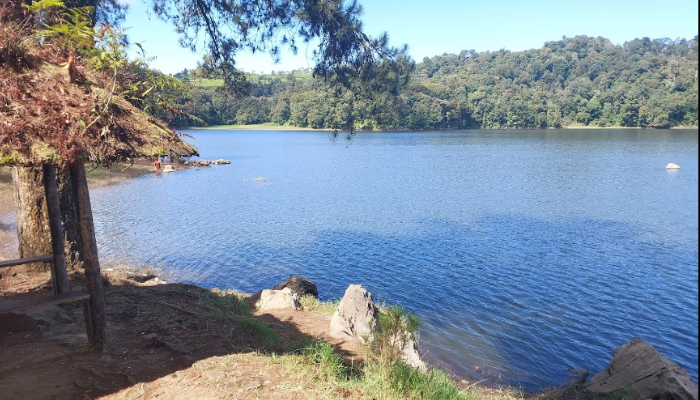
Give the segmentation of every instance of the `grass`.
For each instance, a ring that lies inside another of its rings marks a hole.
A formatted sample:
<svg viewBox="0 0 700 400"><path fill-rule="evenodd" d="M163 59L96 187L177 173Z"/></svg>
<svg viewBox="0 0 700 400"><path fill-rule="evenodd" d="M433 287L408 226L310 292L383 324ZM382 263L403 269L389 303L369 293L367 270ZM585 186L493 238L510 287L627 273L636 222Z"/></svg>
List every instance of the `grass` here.
<svg viewBox="0 0 700 400"><path fill-rule="evenodd" d="M306 358L314 367L314 374L317 379L329 381L343 381L349 379L350 368L346 366L342 357L334 348L332 345L324 341L316 341L311 343L303 349L303 353Z"/></svg>
<svg viewBox="0 0 700 400"><path fill-rule="evenodd" d="M258 318L251 316L249 306L240 296L237 292L230 290L223 291L204 291L200 301L206 303L208 309L210 309L209 314L212 318L232 323L241 335L252 339L263 347L269 349L277 349L282 347L282 342L277 332L262 320Z"/></svg>
<svg viewBox="0 0 700 400"><path fill-rule="evenodd" d="M210 291L205 293L205 297L203 300L211 303L216 310L226 314L231 313L238 315L249 315L249 306L240 296L237 291L231 290L215 291Z"/></svg>
<svg viewBox="0 0 700 400"><path fill-rule="evenodd" d="M332 315L337 308L340 301L339 299L335 299L327 301L321 301L317 298L311 295L306 294L300 298L300 303L304 311L310 312L317 315L324 315L328 316Z"/></svg>
<svg viewBox="0 0 700 400"><path fill-rule="evenodd" d="M440 370L432 369L424 372L407 365L399 359L396 351L391 351L386 348L398 345L388 338L403 336L399 331L413 334L417 331L418 321L414 316L398 306L390 306L384 308L380 315L377 332L373 341L366 349L370 355L361 370L348 366L332 345L323 341L315 341L304 348L302 353L316 378L324 382L327 387L333 387L345 393L356 391L367 397L378 400L412 399L419 400L467 400L484 398L479 391L469 387L460 389L452 378ZM328 315L337 307L337 302L320 302L312 296L304 296L301 301L305 311ZM513 397L494 397L512 399Z"/></svg>
<svg viewBox="0 0 700 400"><path fill-rule="evenodd" d="M401 362L392 363L387 375L384 366L376 362L367 363L360 371L347 365L331 344L323 341L314 341L304 348L301 355L305 364L310 368L310 372L318 382L327 388L335 388L337 392L345 393L356 392L362 393L365 397L380 400L474 400L478 399L511 400L516 399L511 392L499 391L491 389L486 393L479 389L470 387L460 388L456 385L451 377L439 370L431 370L427 372L420 372ZM287 360L293 364L293 368L298 369L300 362Z"/></svg>
<svg viewBox="0 0 700 400"><path fill-rule="evenodd" d="M464 389L460 390L445 373L438 370L431 370L424 373L417 371L403 363L397 362L391 366L388 376L380 364L369 364L365 369L365 375L360 390L367 395L378 400L382 399L389 400L397 399L464 400L477 399L482 398L472 390Z"/></svg>

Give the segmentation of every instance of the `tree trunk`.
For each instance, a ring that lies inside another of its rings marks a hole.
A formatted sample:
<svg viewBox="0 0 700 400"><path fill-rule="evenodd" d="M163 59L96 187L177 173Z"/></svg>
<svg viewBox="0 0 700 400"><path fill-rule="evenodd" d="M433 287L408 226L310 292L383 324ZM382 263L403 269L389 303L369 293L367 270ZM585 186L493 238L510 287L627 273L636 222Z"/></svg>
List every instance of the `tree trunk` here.
<svg viewBox="0 0 700 400"><path fill-rule="evenodd" d="M75 198L68 167L65 166L57 170L57 176L60 206L64 233L64 244L66 256L66 262L69 269L77 269L82 268L81 263L82 240L80 236L77 211Z"/></svg>
<svg viewBox="0 0 700 400"><path fill-rule="evenodd" d="M17 207L17 229L19 245L19 257L23 258L48 254L52 252L50 236L50 231L44 184L43 167L13 167L12 171L15 199ZM28 270L36 272L46 271L46 264L38 263L27 265Z"/></svg>
<svg viewBox="0 0 700 400"><path fill-rule="evenodd" d="M82 240L82 258L85 275L87 291L90 295L90 306L92 319L93 337L89 339L93 345L98 347L105 343L106 335L106 316L103 287L94 228L94 224L85 170L83 163L76 163L69 166L71 181L74 191L74 197L76 201L80 235Z"/></svg>
<svg viewBox="0 0 700 400"><path fill-rule="evenodd" d="M51 240L48 215L46 207L46 197L44 181L44 175L42 167L14 167L12 172L14 185L17 219L19 246L19 257L21 258L51 253ZM82 246L78 225L78 219L73 190L67 167L57 169L57 177L61 216L64 234L63 244L66 256L66 262L69 268L76 269L80 267L80 254ZM42 264L29 265L29 270L37 272L46 270L46 265Z"/></svg>
<svg viewBox="0 0 700 400"><path fill-rule="evenodd" d="M53 260L52 267L52 278L54 289L54 293L58 294L70 292L67 271L64 242L64 234L61 219L61 214L56 174L57 172L55 166L44 165L44 182L46 190L46 201L48 212L51 240Z"/></svg>

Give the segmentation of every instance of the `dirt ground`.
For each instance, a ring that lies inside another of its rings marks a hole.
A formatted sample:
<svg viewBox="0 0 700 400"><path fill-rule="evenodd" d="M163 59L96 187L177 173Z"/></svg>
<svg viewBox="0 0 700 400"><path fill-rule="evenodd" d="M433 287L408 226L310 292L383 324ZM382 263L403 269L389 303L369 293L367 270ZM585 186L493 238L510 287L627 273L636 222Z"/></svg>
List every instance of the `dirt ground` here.
<svg viewBox="0 0 700 400"><path fill-rule="evenodd" d="M281 340L278 344L263 346L251 339L252 335L234 319L218 318L208 299L208 291L192 285L140 283L136 280L113 277L106 273L109 284L105 289L108 324L107 328L108 342L101 351L88 348L81 307L75 306L54 306L31 310L26 314L0 314L0 392L3 399L230 399L295 399L362 398L359 393L321 390L313 381L313 373L299 375L299 369L312 367L299 364L302 358L293 356L297 350L312 338L322 338L336 345L349 362L361 363L362 355L354 343L342 343L327 336L330 318L308 312L287 310L249 317L263 320L278 333ZM51 293L50 274L29 275L19 267L13 267L13 271L7 271L0 280L0 291L5 301ZM73 290L81 285L82 277L74 272L70 277Z"/></svg>

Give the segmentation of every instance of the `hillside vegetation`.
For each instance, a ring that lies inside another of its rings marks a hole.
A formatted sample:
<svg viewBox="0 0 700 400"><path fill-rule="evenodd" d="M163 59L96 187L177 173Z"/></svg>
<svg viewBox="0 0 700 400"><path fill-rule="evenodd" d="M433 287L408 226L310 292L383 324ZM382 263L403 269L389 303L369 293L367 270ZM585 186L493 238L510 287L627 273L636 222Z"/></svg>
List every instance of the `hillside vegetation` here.
<svg viewBox="0 0 700 400"><path fill-rule="evenodd" d="M313 79L307 74L249 75L250 97L236 98L216 89L213 79L203 79L200 87L191 70L175 75L196 84L187 97L179 99L185 111L212 125L269 123L311 128L402 129L535 128L574 126L625 127L653 127L698 126L698 39L636 39L618 46L601 37L576 36L546 43L542 48L518 52L505 51L485 52L466 51L427 58L416 64L409 81L397 94L382 93L366 96L335 90L320 79Z"/></svg>

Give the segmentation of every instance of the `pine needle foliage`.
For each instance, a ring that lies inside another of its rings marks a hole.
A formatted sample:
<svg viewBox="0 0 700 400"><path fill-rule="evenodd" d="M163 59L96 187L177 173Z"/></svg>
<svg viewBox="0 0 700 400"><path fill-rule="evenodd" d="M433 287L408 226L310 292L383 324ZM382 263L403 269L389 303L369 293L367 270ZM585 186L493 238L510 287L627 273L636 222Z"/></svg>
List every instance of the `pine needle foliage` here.
<svg viewBox="0 0 700 400"><path fill-rule="evenodd" d="M13 0L0 12L0 65L5 72L0 77L0 164L25 164L88 162L108 166L115 162L128 162L131 158L168 156L179 157L195 155L197 151L168 128L166 123L143 111L143 102L150 101L161 104L151 96L156 92L149 87L166 87L169 80L163 79L155 84L132 80L134 67L126 59L123 36L120 31L110 26L102 26L93 30L90 16L94 14L90 8L66 9L58 0L40 0L25 7L21 1Z"/></svg>

